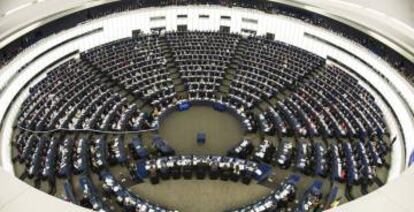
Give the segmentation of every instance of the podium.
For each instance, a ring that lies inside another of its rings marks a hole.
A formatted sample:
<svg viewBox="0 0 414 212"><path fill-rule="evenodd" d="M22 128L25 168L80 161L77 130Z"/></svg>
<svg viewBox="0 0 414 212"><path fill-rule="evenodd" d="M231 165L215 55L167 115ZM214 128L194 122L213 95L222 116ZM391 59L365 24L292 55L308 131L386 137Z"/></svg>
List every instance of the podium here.
<svg viewBox="0 0 414 212"><path fill-rule="evenodd" d="M192 104L188 101L184 101L186 102L183 102L179 104L178 103L178 107L177 105L178 109L180 112L185 111L189 109L190 109L191 105Z"/></svg>
<svg viewBox="0 0 414 212"><path fill-rule="evenodd" d="M206 140L206 134L204 133L198 133L197 136L197 143L200 144L205 144Z"/></svg>
<svg viewBox="0 0 414 212"><path fill-rule="evenodd" d="M222 112L226 110L226 106L224 104L218 103L214 103L213 106L214 109L220 112Z"/></svg>

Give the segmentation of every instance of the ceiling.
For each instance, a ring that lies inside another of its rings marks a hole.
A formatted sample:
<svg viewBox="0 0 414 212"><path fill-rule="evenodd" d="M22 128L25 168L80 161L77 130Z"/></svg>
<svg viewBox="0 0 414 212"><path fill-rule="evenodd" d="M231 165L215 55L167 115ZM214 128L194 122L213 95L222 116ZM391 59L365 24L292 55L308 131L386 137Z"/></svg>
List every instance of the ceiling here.
<svg viewBox="0 0 414 212"><path fill-rule="evenodd" d="M407 52L414 52L414 15L414 0L269 0L279 2L287 2L290 4L296 4L309 5L316 8L321 9L335 15L348 18L350 22L355 22L372 29L370 32L379 33L390 39L398 41L405 49L403 54L407 56ZM0 0L0 48L18 37L35 28L43 22L47 22L47 18L51 18L57 15L69 14L82 8L100 4L104 2L119 1L117 0ZM385 43L393 48L399 48L389 44ZM414 55L410 59L414 59Z"/></svg>
<svg viewBox="0 0 414 212"><path fill-rule="evenodd" d="M347 2L369 8L396 18L405 23L413 27L414 27L414 0L340 0L341 1ZM58 9L56 6L57 1L61 7L66 7L66 5L77 4L81 2L88 2L91 0L67 0L63 1L59 0L0 0L0 16L1 16L10 11L17 11L14 13L18 13L18 11L23 11L30 12L25 10L31 6L39 5L46 8L50 10L50 8L55 8ZM308 0L303 0L303 2L313 2ZM328 0L334 2L339 0ZM0 20L3 18L5 17L0 17ZM48 5L54 6L50 7Z"/></svg>

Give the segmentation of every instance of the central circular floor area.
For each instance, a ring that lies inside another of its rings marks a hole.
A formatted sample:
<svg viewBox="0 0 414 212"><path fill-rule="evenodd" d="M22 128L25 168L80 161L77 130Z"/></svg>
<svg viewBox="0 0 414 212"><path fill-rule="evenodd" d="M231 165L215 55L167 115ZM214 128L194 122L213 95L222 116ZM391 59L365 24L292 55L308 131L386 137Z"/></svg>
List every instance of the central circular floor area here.
<svg viewBox="0 0 414 212"><path fill-rule="evenodd" d="M244 131L242 125L238 119L229 113L217 111L210 107L206 106L192 106L189 110L181 112L175 112L169 115L160 125L159 133L163 139L180 154L214 154L225 155L228 150L241 141L244 135ZM197 144L196 139L197 133L202 132L206 134L206 144Z"/></svg>

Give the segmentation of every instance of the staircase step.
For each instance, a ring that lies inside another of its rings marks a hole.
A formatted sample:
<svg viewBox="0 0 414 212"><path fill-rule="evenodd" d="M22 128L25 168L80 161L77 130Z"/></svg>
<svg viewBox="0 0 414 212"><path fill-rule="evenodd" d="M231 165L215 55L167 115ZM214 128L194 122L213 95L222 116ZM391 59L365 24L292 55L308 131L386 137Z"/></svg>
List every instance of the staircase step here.
<svg viewBox="0 0 414 212"><path fill-rule="evenodd" d="M259 110L260 108L262 112L266 111L267 109L271 107L271 108L275 107L268 102L269 101L264 101L260 103L258 107L259 107Z"/></svg>
<svg viewBox="0 0 414 212"><path fill-rule="evenodd" d="M223 85L227 87L230 87L231 83L231 81L227 79L223 80L222 86Z"/></svg>
<svg viewBox="0 0 414 212"><path fill-rule="evenodd" d="M219 90L221 93L228 94L230 89L228 88L230 87L225 87L221 86Z"/></svg>
<svg viewBox="0 0 414 212"><path fill-rule="evenodd" d="M169 72L173 74L170 74L170 77L173 79L177 79L178 81L178 78L181 82L180 74L175 72Z"/></svg>
<svg viewBox="0 0 414 212"><path fill-rule="evenodd" d="M233 80L239 68L240 59L241 61L243 58L243 54L246 50L244 46L245 45L243 41L242 41L237 44L237 46L235 52L233 56L230 60L230 64L228 64L227 68L225 71L224 79L221 86L216 94L217 98L219 96L227 96L230 90L231 81Z"/></svg>
<svg viewBox="0 0 414 212"><path fill-rule="evenodd" d="M267 108L267 106L261 107L261 105L260 105L256 107L251 111L257 116L259 115L265 110L263 109Z"/></svg>
<svg viewBox="0 0 414 212"><path fill-rule="evenodd" d="M175 89L177 92L181 92L185 91L185 86L182 84L178 85L177 86L176 84Z"/></svg>

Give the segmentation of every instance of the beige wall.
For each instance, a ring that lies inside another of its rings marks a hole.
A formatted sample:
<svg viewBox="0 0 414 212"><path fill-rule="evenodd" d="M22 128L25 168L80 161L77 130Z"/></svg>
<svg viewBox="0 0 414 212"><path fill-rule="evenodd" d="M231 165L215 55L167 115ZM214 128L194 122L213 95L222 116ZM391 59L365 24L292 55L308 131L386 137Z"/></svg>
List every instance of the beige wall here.
<svg viewBox="0 0 414 212"><path fill-rule="evenodd" d="M397 179L388 183L374 192L368 195L359 198L349 203L329 211L352 212L375 212L409 212L414 211L414 203L413 199L414 185L414 166L406 171Z"/></svg>
<svg viewBox="0 0 414 212"><path fill-rule="evenodd" d="M53 212L57 211L62 212L89 211L85 209L73 204L64 201L49 195L41 191L34 188L23 182L11 175L10 175L0 168L0 184L1 188L0 197L0 211L9 212L16 212L31 211L36 212L40 211L47 212Z"/></svg>

